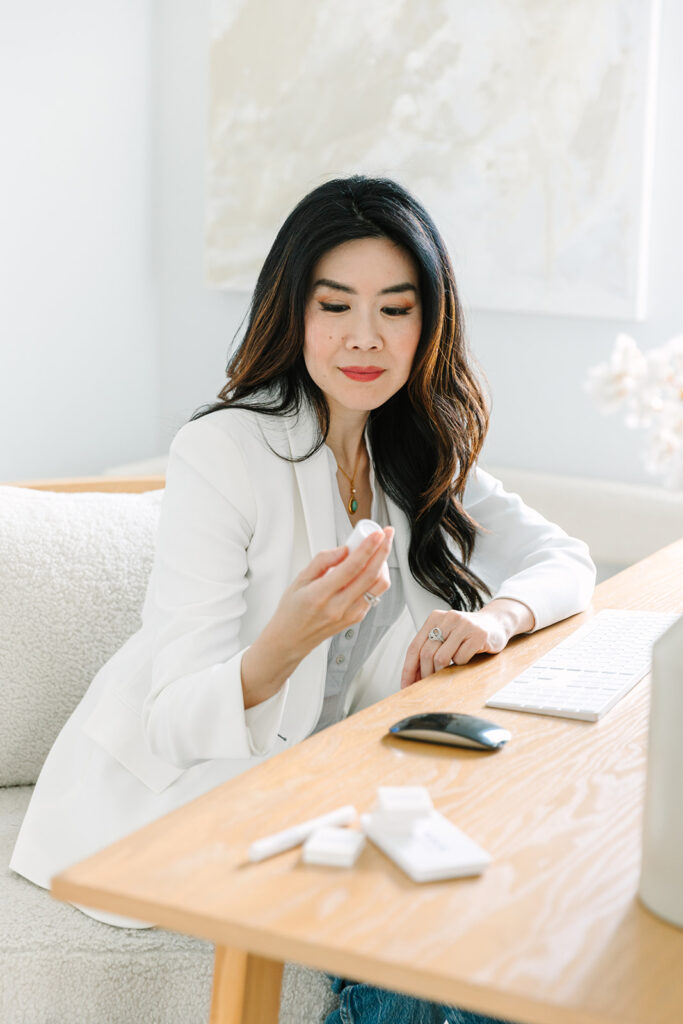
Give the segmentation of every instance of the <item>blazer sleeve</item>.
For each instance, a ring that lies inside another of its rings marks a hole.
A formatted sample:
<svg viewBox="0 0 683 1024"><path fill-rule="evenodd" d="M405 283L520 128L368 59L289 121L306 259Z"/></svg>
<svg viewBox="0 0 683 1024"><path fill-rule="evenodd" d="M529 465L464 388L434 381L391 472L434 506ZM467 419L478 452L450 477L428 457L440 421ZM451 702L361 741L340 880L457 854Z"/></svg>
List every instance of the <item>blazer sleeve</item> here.
<svg viewBox="0 0 683 1024"><path fill-rule="evenodd" d="M488 584L493 598L512 598L525 604L533 613L535 620L532 632L583 610L588 606L594 589L596 570L585 543L572 537L524 503L518 495L505 491L500 481L479 468L475 468L468 479L463 496L463 507L484 530L478 532L469 568Z"/></svg>
<svg viewBox="0 0 683 1024"><path fill-rule="evenodd" d="M248 568L247 551L255 524L256 503L244 459L235 441L208 416L182 426L171 445L155 555L154 582L144 614L151 613L157 626L151 685L141 712L147 741L154 754L183 769L201 761L216 758L246 758L265 755L274 744L286 697L288 681L268 700L245 711L241 683L241 661L245 648L240 636L240 622L245 610Z"/></svg>

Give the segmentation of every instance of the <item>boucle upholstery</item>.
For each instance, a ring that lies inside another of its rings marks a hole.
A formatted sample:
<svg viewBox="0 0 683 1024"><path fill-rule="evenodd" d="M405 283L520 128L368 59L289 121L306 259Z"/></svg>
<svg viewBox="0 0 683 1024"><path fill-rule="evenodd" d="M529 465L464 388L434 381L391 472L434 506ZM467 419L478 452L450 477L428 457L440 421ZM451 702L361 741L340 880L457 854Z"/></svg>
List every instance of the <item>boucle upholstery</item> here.
<svg viewBox="0 0 683 1024"><path fill-rule="evenodd" d="M116 1024L158 1021L167 1024L207 1024L213 962L213 947L208 943L156 929L118 929L95 920L70 905L54 900L48 893L7 869L8 860L33 787L0 788L0 852L2 867L0 878L0 946L2 950L0 986L0 1020L9 1024L92 1024L97 1021Z"/></svg>
<svg viewBox="0 0 683 1024"><path fill-rule="evenodd" d="M34 784L45 758L58 733L100 667L140 627L140 614L152 561L162 490L138 494L98 493L54 493L0 485L0 690L3 714L0 718L0 785Z"/></svg>
<svg viewBox="0 0 683 1024"><path fill-rule="evenodd" d="M8 870L7 865L33 787L0 788L0 1020L5 1024L198 1024L208 1024L214 950L212 944L159 929L119 929L92 919L72 906L52 899L47 892ZM283 980L280 1024L317 1024L338 1004L325 975L288 963Z"/></svg>
<svg viewBox="0 0 683 1024"><path fill-rule="evenodd" d="M7 865L33 788L20 783L35 781L49 748L98 669L139 626L142 603L151 566L162 490L139 494L55 493L0 486L0 874L0 1020L5 1024L189 1024L208 1024L214 947L207 942L159 929L120 929L95 920L10 871ZM318 1024L338 1002L324 974L287 964L283 981L280 1024Z"/></svg>

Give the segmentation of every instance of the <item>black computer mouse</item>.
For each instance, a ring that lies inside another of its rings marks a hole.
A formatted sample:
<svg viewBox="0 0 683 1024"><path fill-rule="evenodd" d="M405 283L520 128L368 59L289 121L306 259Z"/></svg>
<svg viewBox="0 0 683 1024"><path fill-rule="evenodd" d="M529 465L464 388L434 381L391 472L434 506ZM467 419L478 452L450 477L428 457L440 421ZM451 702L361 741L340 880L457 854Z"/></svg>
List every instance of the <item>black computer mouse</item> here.
<svg viewBox="0 0 683 1024"><path fill-rule="evenodd" d="M511 733L493 722L467 714L448 712L429 712L412 715L401 720L390 727L389 734L398 738L465 747L481 750L493 750L501 748L511 737Z"/></svg>

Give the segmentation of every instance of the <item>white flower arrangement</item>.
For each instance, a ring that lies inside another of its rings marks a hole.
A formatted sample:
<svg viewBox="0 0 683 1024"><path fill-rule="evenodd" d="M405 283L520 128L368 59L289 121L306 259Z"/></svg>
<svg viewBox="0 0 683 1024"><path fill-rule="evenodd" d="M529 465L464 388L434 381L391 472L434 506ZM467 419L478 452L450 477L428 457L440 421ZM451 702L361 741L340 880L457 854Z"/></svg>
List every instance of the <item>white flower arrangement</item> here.
<svg viewBox="0 0 683 1024"><path fill-rule="evenodd" d="M620 409L625 413L625 425L632 429L641 428L646 430L647 447L644 460L647 471L662 478L665 485L674 489L683 489L683 334L675 336L662 346L644 353L640 351L634 339L623 333L618 335L609 360L590 369L583 388L594 400L603 413L607 414Z"/></svg>

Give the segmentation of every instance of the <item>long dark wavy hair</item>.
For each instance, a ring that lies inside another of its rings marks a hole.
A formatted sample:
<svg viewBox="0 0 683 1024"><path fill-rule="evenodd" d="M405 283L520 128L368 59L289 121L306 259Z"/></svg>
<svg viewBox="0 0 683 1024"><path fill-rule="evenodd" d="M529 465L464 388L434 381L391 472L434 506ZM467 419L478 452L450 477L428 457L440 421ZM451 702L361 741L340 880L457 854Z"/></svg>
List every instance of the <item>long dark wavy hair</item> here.
<svg viewBox="0 0 683 1024"><path fill-rule="evenodd" d="M327 181L304 197L285 220L264 262L252 298L244 337L227 365L227 381L214 404L198 409L192 419L229 407L250 408L268 415L298 414L305 404L315 412L320 433L307 459L324 444L329 427L329 411L324 394L310 378L304 362L304 314L314 266L326 252L347 241L369 237L390 239L409 253L418 267L422 314L421 334L408 381L383 405L370 411L367 427L375 473L381 487L406 515L410 524L409 567L417 582L452 607L473 610L482 606L484 596L492 596L486 584L468 569L479 524L463 510L461 500L468 474L476 462L488 428L488 407L469 354L452 265L445 245L429 214L407 190L393 180L356 175Z"/></svg>

